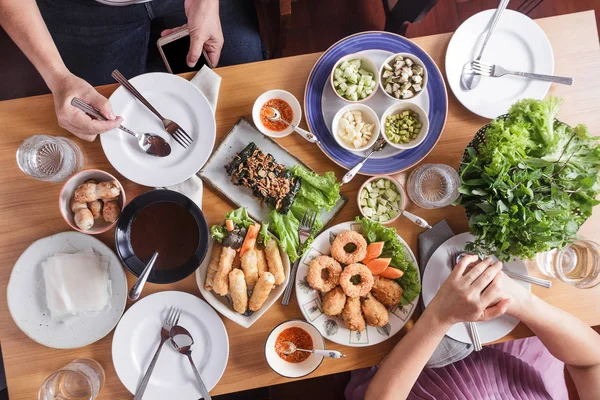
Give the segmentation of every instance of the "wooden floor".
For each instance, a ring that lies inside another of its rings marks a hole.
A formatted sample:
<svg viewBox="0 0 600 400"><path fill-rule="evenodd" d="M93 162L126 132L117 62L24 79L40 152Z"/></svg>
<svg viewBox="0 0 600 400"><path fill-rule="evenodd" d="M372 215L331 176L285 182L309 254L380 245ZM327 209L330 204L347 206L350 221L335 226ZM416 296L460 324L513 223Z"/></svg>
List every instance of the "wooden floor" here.
<svg viewBox="0 0 600 400"><path fill-rule="evenodd" d="M283 52L284 56L303 54L325 50L339 39L354 33L367 30L383 30L385 15L381 0L297 0L292 3L292 20L287 45ZM471 16L483 10L496 8L499 0L439 0L435 7L420 21L409 26L405 35L409 38L455 31L459 25ZM541 4L528 14L532 19L595 9L596 19L600 18L600 0L543 0ZM512 0L507 8L517 9L525 0ZM398 0L402 1L420 1L418 0Z"/></svg>

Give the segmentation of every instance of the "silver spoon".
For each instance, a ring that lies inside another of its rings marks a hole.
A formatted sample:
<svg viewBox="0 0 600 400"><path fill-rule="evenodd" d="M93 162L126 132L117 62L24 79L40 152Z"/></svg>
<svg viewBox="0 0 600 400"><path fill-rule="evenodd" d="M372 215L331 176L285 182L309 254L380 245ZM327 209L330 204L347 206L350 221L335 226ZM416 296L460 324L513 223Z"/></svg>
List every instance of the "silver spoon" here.
<svg viewBox="0 0 600 400"><path fill-rule="evenodd" d="M282 341L288 347L282 351L282 354L287 355L293 354L297 351L307 352L319 355L324 357L336 359L340 358L344 358L347 356L339 351L331 350L319 350L317 349L309 350L297 348L295 344L289 341Z"/></svg>
<svg viewBox="0 0 600 400"><path fill-rule="evenodd" d="M272 107L267 107L272 111L273 115L267 118L272 121L282 122L286 124L290 127L297 133L303 137L303 138L311 143L315 143L319 144L318 140L312 133L290 123L281 118L280 112L276 109Z"/></svg>
<svg viewBox="0 0 600 400"><path fill-rule="evenodd" d="M481 80L481 75L475 74L471 66L471 60L463 66L461 77L461 83L466 89L471 90L477 87ZM485 48L502 14L506 8L510 0L502 0L495 12L492 20L491 25L488 31L478 55L475 60L478 61L480 60L483 54Z"/></svg>
<svg viewBox="0 0 600 400"><path fill-rule="evenodd" d="M161 157L168 156L171 152L171 146L163 138L157 135L148 133L139 134L120 124L119 129L131 135L136 138L139 145L143 151L150 155ZM72 105L90 116L102 121L106 121L106 118L99 113L96 109L82 100L74 97L71 102Z"/></svg>
<svg viewBox="0 0 600 400"><path fill-rule="evenodd" d="M138 278L135 283L132 287L128 295L128 298L133 301L137 300L141 294L146 281L152 269L159 254L158 252L155 252Z"/></svg>
<svg viewBox="0 0 600 400"><path fill-rule="evenodd" d="M360 170L363 166L366 161L376 152L381 151L387 144L383 136L380 136L374 144L371 151L362 161L357 164L345 174L341 181L341 185L346 184L352 180Z"/></svg>
<svg viewBox="0 0 600 400"><path fill-rule="evenodd" d="M191 348L194 343L194 341L190 333L184 328L178 325L171 327L169 334L171 342L175 349L180 353L186 355L191 365L200 389L200 392L204 400L211 400L211 397L195 365L191 356Z"/></svg>

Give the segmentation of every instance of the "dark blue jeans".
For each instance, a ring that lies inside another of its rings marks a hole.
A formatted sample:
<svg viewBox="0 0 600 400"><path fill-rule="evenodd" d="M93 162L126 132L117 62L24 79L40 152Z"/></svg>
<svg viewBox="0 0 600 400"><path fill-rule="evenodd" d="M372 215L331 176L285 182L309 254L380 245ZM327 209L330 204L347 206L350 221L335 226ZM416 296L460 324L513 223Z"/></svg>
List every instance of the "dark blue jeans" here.
<svg viewBox="0 0 600 400"><path fill-rule="evenodd" d="M167 71L158 53L156 42L162 30L182 25L188 22L184 12L183 0L155 0L147 3L124 6L112 6L104 5L93 0L37 0L42 15L65 63L71 72L94 85L99 85L114 82L110 74L116 67L128 78L150 71ZM220 0L220 15L224 38L224 45L219 62L219 66L258 61L265 58L259 33L255 9L251 0Z"/></svg>

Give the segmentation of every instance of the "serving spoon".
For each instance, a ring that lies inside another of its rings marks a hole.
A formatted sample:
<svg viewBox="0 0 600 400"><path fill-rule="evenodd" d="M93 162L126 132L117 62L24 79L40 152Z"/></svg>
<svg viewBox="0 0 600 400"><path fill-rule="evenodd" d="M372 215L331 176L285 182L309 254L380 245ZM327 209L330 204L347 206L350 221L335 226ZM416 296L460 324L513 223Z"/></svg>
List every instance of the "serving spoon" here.
<svg viewBox="0 0 600 400"><path fill-rule="evenodd" d="M297 347L293 342L289 341L283 341L282 343L286 345L286 349L281 352L285 355L290 355L298 351L307 352L322 356L328 358L337 359L346 357L346 355L338 351L332 350L321 350L317 349L309 350L297 348Z"/></svg>
<svg viewBox="0 0 600 400"><path fill-rule="evenodd" d="M472 61L468 61L463 67L461 75L461 83L466 89L471 90L478 86L481 80L481 75L475 73L471 65ZM486 46L495 29L496 26L502 14L506 8L510 0L502 0L495 12L489 29L483 43L478 55L474 61L480 61Z"/></svg>
<svg viewBox="0 0 600 400"><path fill-rule="evenodd" d="M374 144L371 151L362 161L357 164L344 175L341 181L341 185L347 184L353 179L363 166L366 161L376 152L381 151L387 144L383 136L380 136Z"/></svg>
<svg viewBox="0 0 600 400"><path fill-rule="evenodd" d="M191 335L186 329L179 325L175 325L170 330L169 335L172 344L177 351L187 357L192 367L194 374L199 385L200 392L204 400L211 400L211 397L195 365L191 356L191 349L194 343L193 337Z"/></svg>
<svg viewBox="0 0 600 400"><path fill-rule="evenodd" d="M168 156L171 152L171 146L163 138L157 135L148 133L140 134L129 129L122 125L121 124L118 128L136 138L139 146L147 154L159 157L163 157ZM80 99L75 97L71 102L72 105L92 117L105 122L107 119L99 113L99 111Z"/></svg>
<svg viewBox="0 0 600 400"><path fill-rule="evenodd" d="M266 107L272 111L272 115L267 117L269 120L277 122L282 122L286 124L290 127L297 133L303 137L306 140L311 143L315 143L319 144L318 139L310 132L298 127L297 125L294 125L285 120L281 118L280 112L276 108L270 107Z"/></svg>
<svg viewBox="0 0 600 400"><path fill-rule="evenodd" d="M158 252L155 252L134 284L131 289L128 295L128 298L133 301L137 300L141 294L142 290L152 269L159 254Z"/></svg>

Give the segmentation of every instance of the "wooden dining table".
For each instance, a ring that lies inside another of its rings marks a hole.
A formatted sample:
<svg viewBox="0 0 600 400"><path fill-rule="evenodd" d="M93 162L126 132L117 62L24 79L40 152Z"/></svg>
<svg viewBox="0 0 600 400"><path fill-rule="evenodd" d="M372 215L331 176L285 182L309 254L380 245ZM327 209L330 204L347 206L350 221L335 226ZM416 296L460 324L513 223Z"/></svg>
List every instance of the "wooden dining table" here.
<svg viewBox="0 0 600 400"><path fill-rule="evenodd" d="M85 153L85 169L94 168L111 172L122 182L128 199L150 190L125 179L110 165L98 140L91 143L78 140L58 126L51 94L0 102L0 246L0 339L11 400L37 398L38 389L47 376L75 358L93 358L104 367L107 379L98 399L124 399L132 397L116 375L111 354L112 332L97 342L79 349L59 350L45 347L28 338L14 323L7 307L6 290L13 265L24 250L37 239L71 229L61 216L57 201L62 184L38 181L23 174L16 165L15 152L21 141L36 133L72 137ZM575 83L571 86L552 85L549 93L565 98L559 118L569 124L587 123L591 134L600 135L600 52L594 11L540 19L536 21L550 39L555 59L555 74L574 77ZM320 53L214 69L222 78L216 115L217 143L242 116L250 117L254 100L263 92L272 89L286 89L302 100L307 78ZM268 368L263 352L265 340L270 331L281 321L304 318L294 298L288 307L277 302L248 330L221 316L229 336L229 358L224 375L212 391L214 395L289 382ZM421 163L442 163L458 168L463 150L478 129L489 121L466 110L448 89L448 111L446 124L438 144ZM580 318L590 326L600 326L600 286L583 291L554 280L551 290L532 286L533 293L550 303ZM402 332L382 343L368 347L346 347L330 342L326 346L347 353L346 359L324 361L308 378L377 365L415 322L416 314ZM277 141L320 174L332 170L340 179L345 171L324 156L320 149L295 134ZM420 215L433 224L445 219L456 234L469 230L463 208L450 206L426 211L410 203L407 209ZM233 204L209 187L204 186L203 209L209 224L220 223ZM444 77L445 53L452 34L448 33L413 39L435 60ZM334 220L334 224L353 219L358 213L356 193L366 176L359 176L341 190L351 200ZM179 290L201 297L194 274L181 281L165 285L147 284L142 296L165 290ZM418 235L424 231L406 219L400 219L392 225L418 256ZM581 227L580 235L600 243L600 207L596 207L593 216ZM532 335L526 326L521 324L500 341L516 339ZM114 250L114 231L110 230L97 237ZM113 84L97 88L104 96L109 97L118 85ZM527 262L530 274L540 276L533 262ZM127 272L128 285L132 286L135 277ZM399 179L405 179L410 170L397 175Z"/></svg>

